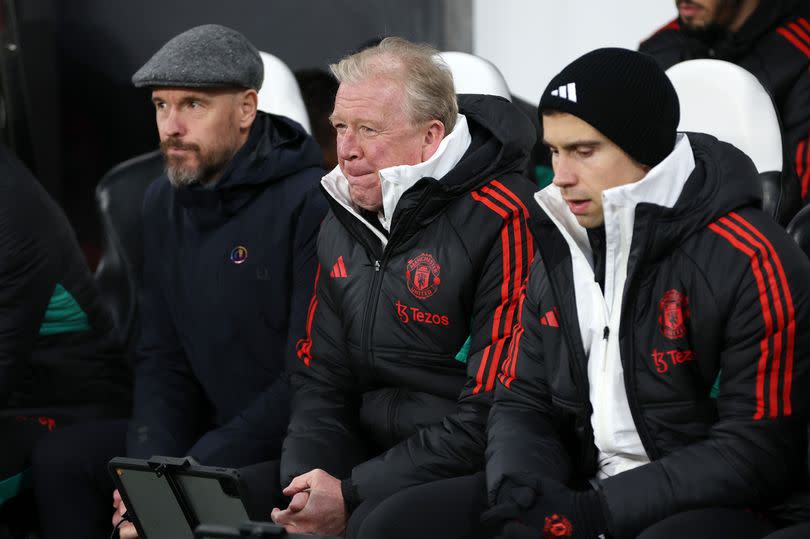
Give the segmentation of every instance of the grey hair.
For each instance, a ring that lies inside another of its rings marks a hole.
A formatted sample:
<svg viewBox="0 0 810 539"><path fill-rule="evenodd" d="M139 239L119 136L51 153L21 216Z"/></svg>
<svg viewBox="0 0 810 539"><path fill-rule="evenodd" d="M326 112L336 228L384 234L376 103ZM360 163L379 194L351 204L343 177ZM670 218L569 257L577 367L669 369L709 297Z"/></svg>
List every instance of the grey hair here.
<svg viewBox="0 0 810 539"><path fill-rule="evenodd" d="M403 82L406 112L412 123L436 119L442 122L446 133L452 132L458 115L458 105L451 71L436 49L429 45L413 43L398 37L389 37L384 39L377 45L345 57L335 64L330 64L330 69L340 83L356 83L377 76Z"/></svg>

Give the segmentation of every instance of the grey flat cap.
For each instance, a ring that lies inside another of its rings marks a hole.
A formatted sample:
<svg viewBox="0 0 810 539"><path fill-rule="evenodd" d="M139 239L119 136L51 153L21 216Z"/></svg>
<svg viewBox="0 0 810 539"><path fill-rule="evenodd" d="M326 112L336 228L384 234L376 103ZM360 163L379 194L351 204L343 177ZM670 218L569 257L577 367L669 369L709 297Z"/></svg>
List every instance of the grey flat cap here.
<svg viewBox="0 0 810 539"><path fill-rule="evenodd" d="M132 77L133 84L137 87L173 86L182 87L227 87L261 89L264 75L263 63L258 51L241 33L221 25L209 24L193 28L171 39L142 66Z"/></svg>

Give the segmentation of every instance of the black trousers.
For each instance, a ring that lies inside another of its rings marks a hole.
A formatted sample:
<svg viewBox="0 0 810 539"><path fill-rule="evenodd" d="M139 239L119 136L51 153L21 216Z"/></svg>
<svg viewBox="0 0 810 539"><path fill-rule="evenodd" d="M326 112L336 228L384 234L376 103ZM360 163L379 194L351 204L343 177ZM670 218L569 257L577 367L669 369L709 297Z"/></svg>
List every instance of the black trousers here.
<svg viewBox="0 0 810 539"><path fill-rule="evenodd" d="M374 500L364 501L351 515L347 528L346 537L350 539L409 539L417 537L421 539L470 539L483 537L479 523L480 515L488 508L484 472L475 475L458 477L429 483L404 490L380 501Z"/></svg>
<svg viewBox="0 0 810 539"><path fill-rule="evenodd" d="M407 489L381 501L367 501L360 505L350 519L346 537L353 539L406 539L414 537L444 539L482 539L492 535L479 524L480 515L487 507L485 476L480 474L443 480ZM769 536L776 528L769 520L756 513L740 509L722 508L709 508L676 514L644 530L637 539L714 539L728 537L740 539L794 539L810 537L810 526L784 529Z"/></svg>
<svg viewBox="0 0 810 539"><path fill-rule="evenodd" d="M107 405L88 404L76 406L46 407L7 409L0 410L0 535L24 536L34 528L37 521L32 484L32 462L34 449L37 444L74 425L116 415L122 413Z"/></svg>
<svg viewBox="0 0 810 539"><path fill-rule="evenodd" d="M114 485L107 471L107 463L111 458L125 454L125 437L128 420L111 420L78 425L55 432L41 441L34 451L33 462L33 477L42 539L92 539L109 537L112 530L112 495Z"/></svg>

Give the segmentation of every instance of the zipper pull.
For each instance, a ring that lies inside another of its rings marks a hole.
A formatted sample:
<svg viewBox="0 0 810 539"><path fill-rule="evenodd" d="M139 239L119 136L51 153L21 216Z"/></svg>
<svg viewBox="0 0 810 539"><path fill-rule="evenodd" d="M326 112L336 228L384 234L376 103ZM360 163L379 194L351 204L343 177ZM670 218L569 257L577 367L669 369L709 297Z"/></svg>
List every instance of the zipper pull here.
<svg viewBox="0 0 810 539"><path fill-rule="evenodd" d="M380 264L379 260L375 260L374 266L375 272L379 272L381 267Z"/></svg>
<svg viewBox="0 0 810 539"><path fill-rule="evenodd" d="M607 373L607 364L609 352L609 346L608 342L609 334L609 327L605 325L603 332L603 339L605 343L603 346L602 369L602 373Z"/></svg>

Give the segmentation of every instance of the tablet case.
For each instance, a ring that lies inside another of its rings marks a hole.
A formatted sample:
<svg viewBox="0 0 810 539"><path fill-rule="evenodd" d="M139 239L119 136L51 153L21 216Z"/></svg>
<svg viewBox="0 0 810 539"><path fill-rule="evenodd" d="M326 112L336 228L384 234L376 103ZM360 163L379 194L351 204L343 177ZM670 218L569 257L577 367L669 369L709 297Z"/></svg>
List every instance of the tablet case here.
<svg viewBox="0 0 810 539"><path fill-rule="evenodd" d="M109 470L127 508L129 515L142 539L194 539L193 531L201 522L226 526L236 526L250 519L242 501L245 490L238 471L226 468L202 466L190 458L155 457L146 460L117 457L110 461Z"/></svg>

